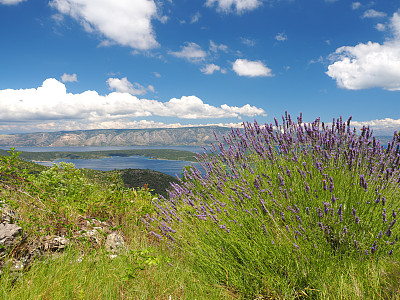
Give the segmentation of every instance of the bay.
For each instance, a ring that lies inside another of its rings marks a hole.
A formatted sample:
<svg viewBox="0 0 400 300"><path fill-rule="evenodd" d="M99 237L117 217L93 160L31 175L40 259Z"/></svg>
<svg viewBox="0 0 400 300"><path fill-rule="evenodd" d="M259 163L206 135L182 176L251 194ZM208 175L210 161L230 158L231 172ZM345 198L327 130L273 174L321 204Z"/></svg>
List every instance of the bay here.
<svg viewBox="0 0 400 300"><path fill-rule="evenodd" d="M164 173L176 177L176 176L181 177L184 167L192 165L196 167L203 173L204 171L199 163L197 163L186 161L179 161L152 159L144 156L130 156L128 157L116 156L99 159L60 159L52 161L36 162L37 163L46 166L51 166L55 163L65 162L74 164L76 168L85 168L104 171L108 171L116 169L148 169ZM66 151L64 152L74 151L78 152L93 151L120 150L139 149L170 149L186 151L190 151L196 153L201 153L205 151L202 147L186 146L157 147L145 146L132 146L124 147L107 146L103 147L15 147L16 151L40 152ZM9 150L11 147L0 147L0 149Z"/></svg>

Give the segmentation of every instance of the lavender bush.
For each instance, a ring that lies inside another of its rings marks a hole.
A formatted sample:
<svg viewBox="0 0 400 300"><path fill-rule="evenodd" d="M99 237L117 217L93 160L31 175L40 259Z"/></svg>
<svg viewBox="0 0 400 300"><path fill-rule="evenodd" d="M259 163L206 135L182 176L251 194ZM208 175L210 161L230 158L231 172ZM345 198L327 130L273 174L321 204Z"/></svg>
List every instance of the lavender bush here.
<svg viewBox="0 0 400 300"><path fill-rule="evenodd" d="M399 252L397 216L400 212L400 155L399 151L400 139L396 133L385 149L372 135L372 130L364 127L359 134L349 126L351 118L345 123L340 117L327 126L318 119L311 123L303 123L301 114L296 123L287 113L280 125L275 118L275 124L246 123L243 130L235 129L207 153L199 154L198 160L206 171L205 177L194 167L186 170L180 184L173 184L168 199L162 198L155 202L157 217L153 218L153 234L173 247L182 249L197 268L213 277L246 298L264 296L288 298L306 296L325 296L329 291L333 274L339 273L344 281L346 268L357 266L359 270L373 262L396 260Z"/></svg>

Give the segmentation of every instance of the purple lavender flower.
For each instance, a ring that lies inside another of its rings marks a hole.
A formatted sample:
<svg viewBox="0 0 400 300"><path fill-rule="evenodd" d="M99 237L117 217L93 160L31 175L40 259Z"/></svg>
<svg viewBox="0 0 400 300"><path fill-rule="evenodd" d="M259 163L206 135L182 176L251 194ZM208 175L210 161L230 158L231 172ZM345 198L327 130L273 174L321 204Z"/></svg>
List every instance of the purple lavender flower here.
<svg viewBox="0 0 400 300"><path fill-rule="evenodd" d="M326 191L327 190L327 186L326 181L325 179L322 180L323 184L323 189Z"/></svg>
<svg viewBox="0 0 400 300"><path fill-rule="evenodd" d="M346 234L348 233L348 231L345 225L343 228L343 233Z"/></svg>
<svg viewBox="0 0 400 300"><path fill-rule="evenodd" d="M377 242L375 241L373 245L370 249L371 250L371 254L375 253L377 249Z"/></svg>
<svg viewBox="0 0 400 300"><path fill-rule="evenodd" d="M389 225L389 228L392 228L397 221L395 218Z"/></svg>
<svg viewBox="0 0 400 300"><path fill-rule="evenodd" d="M310 189L307 183L304 181L305 187L306 192L309 194L309 191Z"/></svg>
<svg viewBox="0 0 400 300"><path fill-rule="evenodd" d="M265 225L263 223L263 229L266 236L268 236L267 230Z"/></svg>
<svg viewBox="0 0 400 300"><path fill-rule="evenodd" d="M278 175L281 186L284 186L285 184L285 183L280 173L278 173Z"/></svg>
<svg viewBox="0 0 400 300"><path fill-rule="evenodd" d="M387 209L383 208L382 216L383 220L383 223L386 223L387 222L386 215L386 210Z"/></svg>
<svg viewBox="0 0 400 300"><path fill-rule="evenodd" d="M286 166L286 172L288 177L291 178L291 173L290 169Z"/></svg>
<svg viewBox="0 0 400 300"><path fill-rule="evenodd" d="M324 211L326 215L328 215L330 210L329 209L329 203L325 202L323 203L324 205Z"/></svg>
<svg viewBox="0 0 400 300"><path fill-rule="evenodd" d="M353 206L352 209L352 213L350 213L354 216L356 216L356 210Z"/></svg>

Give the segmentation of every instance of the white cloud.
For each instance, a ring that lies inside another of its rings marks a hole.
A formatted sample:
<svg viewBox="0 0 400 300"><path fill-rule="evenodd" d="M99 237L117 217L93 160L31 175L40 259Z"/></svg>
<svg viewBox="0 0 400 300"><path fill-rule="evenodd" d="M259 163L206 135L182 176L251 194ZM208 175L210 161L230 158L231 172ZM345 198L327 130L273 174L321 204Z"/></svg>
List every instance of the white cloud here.
<svg viewBox="0 0 400 300"><path fill-rule="evenodd" d="M334 54L331 54L331 59L333 62L328 68L327 75L336 80L339 87L347 89L356 90L377 87L392 91L396 91L400 90L400 14L395 12L391 20L390 27L393 33L393 38L381 44L372 42L365 43L361 43L353 47L347 46L338 48Z"/></svg>
<svg viewBox="0 0 400 300"><path fill-rule="evenodd" d="M202 50L200 46L195 43L191 42L187 42L184 46L181 47L181 51L174 52L170 51L169 54L180 58L184 58L192 62L198 62L203 60L206 58L207 54L206 52Z"/></svg>
<svg viewBox="0 0 400 300"><path fill-rule="evenodd" d="M351 122L351 126L359 129L363 127L363 126L372 128L375 136L378 135L386 135L393 136L394 131L400 132L400 119L397 119L385 118L383 119L378 119L367 121L353 121Z"/></svg>
<svg viewBox="0 0 400 300"><path fill-rule="evenodd" d="M190 23L193 24L198 22L201 16L200 12L196 12L192 17Z"/></svg>
<svg viewBox="0 0 400 300"><path fill-rule="evenodd" d="M207 0L206 2L206 6L211 7L215 4L217 5L217 11L228 13L229 12L235 11L239 14L244 12L247 11L253 10L257 8L262 5L262 1L258 0Z"/></svg>
<svg viewBox="0 0 400 300"><path fill-rule="evenodd" d="M0 4L9 5L16 5L22 2L27 1L25 0L0 0Z"/></svg>
<svg viewBox="0 0 400 300"><path fill-rule="evenodd" d="M207 65L200 69L203 73L208 75L212 75L214 72L219 71L224 74L226 73L226 70L221 68L220 66L213 64L207 64Z"/></svg>
<svg viewBox="0 0 400 300"><path fill-rule="evenodd" d="M314 64L319 63L323 64L324 63L324 59L321 55L319 58L310 60L309 64Z"/></svg>
<svg viewBox="0 0 400 300"><path fill-rule="evenodd" d="M266 66L263 62L259 61L250 61L246 59L237 59L233 64L233 69L239 76L256 77L269 77L273 76L272 71L271 69Z"/></svg>
<svg viewBox="0 0 400 300"><path fill-rule="evenodd" d="M110 90L114 90L118 93L128 93L132 95L142 95L146 94L148 90L152 92L154 92L155 91L153 86L149 85L147 89L143 86L138 83L136 83L132 84L132 83L128 81L127 77L125 77L121 79L115 78L110 78L106 81L108 85Z"/></svg>
<svg viewBox="0 0 400 300"><path fill-rule="evenodd" d="M211 40L210 39L210 44L209 49L211 52L216 53L219 51L227 52L228 50L228 46L227 46L223 44L219 44L219 45L215 43Z"/></svg>
<svg viewBox="0 0 400 300"><path fill-rule="evenodd" d="M285 35L282 31L282 33L278 33L275 37L276 40L279 41L286 41L287 39L286 33Z"/></svg>
<svg viewBox="0 0 400 300"><path fill-rule="evenodd" d="M251 47L255 46L256 42L253 40L245 38L242 37L241 40L242 43L247 46Z"/></svg>
<svg viewBox="0 0 400 300"><path fill-rule="evenodd" d="M157 72L153 72L153 75L158 78L161 78L161 74Z"/></svg>
<svg viewBox="0 0 400 300"><path fill-rule="evenodd" d="M158 46L151 23L152 18L157 18L157 8L153 0L137 0L133 1L121 0L53 0L48 4L58 10L61 14L68 15L77 20L84 28L87 32L96 32L100 33L110 40L118 44L141 50L147 50Z"/></svg>
<svg viewBox="0 0 400 300"><path fill-rule="evenodd" d="M114 92L103 96L94 91L89 90L79 94L68 93L64 84L53 78L45 79L42 86L37 88L13 90L13 89L0 90L0 122L18 122L21 127L25 122L42 123L54 121L61 122L72 121L85 124L92 123L110 122L123 120L131 122L134 118L155 116L168 117L174 117L184 119L239 118L243 116L251 117L265 114L264 110L247 104L241 107L230 106L225 104L218 107L207 104L195 96L184 96L179 99L174 98L166 102L138 98L128 93Z"/></svg>
<svg viewBox="0 0 400 300"><path fill-rule="evenodd" d="M373 9L368 9L370 10L365 11L362 17L365 18L378 18L385 17L387 14L386 13L377 11Z"/></svg>
<svg viewBox="0 0 400 300"><path fill-rule="evenodd" d="M353 2L352 5L352 9L355 10L359 9L361 7L361 3L359 2Z"/></svg>
<svg viewBox="0 0 400 300"><path fill-rule="evenodd" d="M77 75L77 74L73 73L75 74L68 74L64 73L61 77L62 82L78 82Z"/></svg>
<svg viewBox="0 0 400 300"><path fill-rule="evenodd" d="M386 25L382 24L383 23L379 23L374 27L379 31L385 31L386 29Z"/></svg>

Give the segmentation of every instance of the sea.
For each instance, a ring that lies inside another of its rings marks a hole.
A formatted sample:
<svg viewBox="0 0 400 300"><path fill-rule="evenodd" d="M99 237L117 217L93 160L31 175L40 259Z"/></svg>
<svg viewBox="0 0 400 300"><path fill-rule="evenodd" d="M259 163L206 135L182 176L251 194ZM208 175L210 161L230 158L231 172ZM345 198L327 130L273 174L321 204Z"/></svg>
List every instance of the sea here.
<svg viewBox="0 0 400 300"><path fill-rule="evenodd" d="M181 178L184 166L196 166L204 175L204 170L199 163L195 162L152 159L144 156L132 156L126 157L115 156L99 159L60 159L52 161L36 162L36 163L47 166L51 166L55 163L65 162L74 164L76 168L85 168L97 170L108 171L116 169L148 169L164 173L176 177L176 176ZM142 149L170 149L186 151L190 151L196 153L202 153L206 151L203 147L183 146L158 147L152 146L136 146L122 147L106 146L104 147L15 147L16 151L37 152L72 151L75 152L96 151L117 150ZM9 147L0 147L0 149L9 150Z"/></svg>

